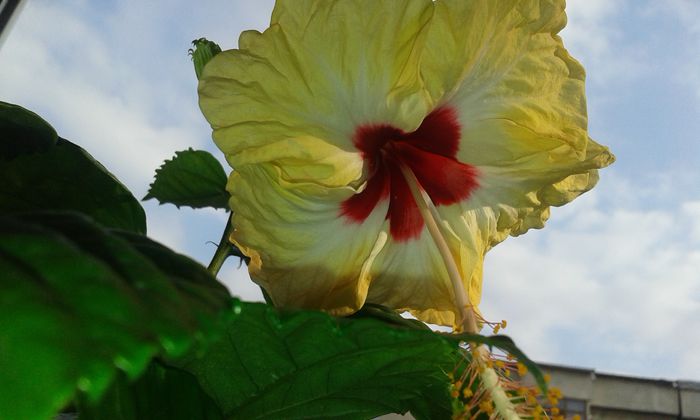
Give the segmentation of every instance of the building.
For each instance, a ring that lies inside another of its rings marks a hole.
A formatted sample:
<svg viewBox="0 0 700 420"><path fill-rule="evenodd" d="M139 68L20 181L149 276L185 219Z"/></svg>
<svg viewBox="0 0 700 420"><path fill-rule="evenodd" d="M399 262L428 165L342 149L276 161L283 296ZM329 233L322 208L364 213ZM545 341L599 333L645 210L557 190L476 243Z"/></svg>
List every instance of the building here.
<svg viewBox="0 0 700 420"><path fill-rule="evenodd" d="M577 415L583 420L700 420L700 382L675 380L666 380L601 373L591 369L538 363L543 372L551 375L550 386L558 388L562 391L563 396L558 405L561 414L567 419L572 419ZM414 419L410 414L402 416L394 414L380 417L380 420Z"/></svg>
<svg viewBox="0 0 700 420"><path fill-rule="evenodd" d="M560 389L564 397L560 402L559 407L562 413L569 419L578 414L582 420L637 420L700 419L700 382L663 380L619 375L596 372L596 370L546 364L540 364L541 369L551 376L551 385Z"/></svg>

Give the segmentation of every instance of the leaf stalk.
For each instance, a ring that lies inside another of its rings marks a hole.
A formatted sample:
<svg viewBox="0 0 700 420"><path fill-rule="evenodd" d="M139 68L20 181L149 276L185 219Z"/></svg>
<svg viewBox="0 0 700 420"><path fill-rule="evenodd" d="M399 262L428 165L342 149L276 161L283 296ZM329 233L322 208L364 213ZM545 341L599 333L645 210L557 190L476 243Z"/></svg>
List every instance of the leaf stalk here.
<svg viewBox="0 0 700 420"><path fill-rule="evenodd" d="M229 213L228 221L225 228L216 250L206 270L215 277L216 277L227 258L231 255L233 255L232 250L232 245L229 238L233 231L233 226L231 220L231 214Z"/></svg>

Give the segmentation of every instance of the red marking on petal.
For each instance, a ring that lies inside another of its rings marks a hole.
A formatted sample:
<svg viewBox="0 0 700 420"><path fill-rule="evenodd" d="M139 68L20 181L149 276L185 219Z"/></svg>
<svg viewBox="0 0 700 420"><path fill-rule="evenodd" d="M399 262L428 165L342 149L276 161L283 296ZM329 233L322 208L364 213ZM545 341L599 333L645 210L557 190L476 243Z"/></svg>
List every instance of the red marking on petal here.
<svg viewBox="0 0 700 420"><path fill-rule="evenodd" d="M365 125L357 128L353 137L353 142L358 149L363 153L363 157L371 159L377 157L375 155L388 141L398 139L406 135L404 132L392 126L385 124L380 124L378 125Z"/></svg>
<svg viewBox="0 0 700 420"><path fill-rule="evenodd" d="M460 162L456 158L461 136L461 129L454 109L442 106L427 116L416 131L409 133L387 124L374 124L359 126L354 133L353 142L362 155L367 169L367 185L363 191L345 200L341 205L340 213L351 222L361 223L372 213L379 201L388 198L390 202L386 216L390 224L390 232L394 240L401 242L418 237L423 229L424 222L399 165L406 165L413 171L421 186L428 194L436 205L449 205L468 198L478 185L476 168Z"/></svg>
<svg viewBox="0 0 700 420"><path fill-rule="evenodd" d="M405 136L402 141L426 151L448 157L455 157L459 147L459 141L461 137L461 130L457 119L457 115L453 108L443 107L435 110L425 118L417 130Z"/></svg>
<svg viewBox="0 0 700 420"><path fill-rule="evenodd" d="M386 198L389 194L390 180L386 168L381 164L372 176L368 179L366 187L363 191L350 197L341 204L341 214L356 222L362 222L368 217L374 209L381 198Z"/></svg>
<svg viewBox="0 0 700 420"><path fill-rule="evenodd" d="M387 217L390 223L390 233L393 239L398 242L404 242L419 236L424 226L424 221L407 183L397 163L390 164L391 184L390 202Z"/></svg>
<svg viewBox="0 0 700 420"><path fill-rule="evenodd" d="M468 198L473 190L478 187L476 168L459 162L455 159L424 151L408 144L397 143L396 148L401 160L413 171L421 186L425 190L436 205L449 205Z"/></svg>

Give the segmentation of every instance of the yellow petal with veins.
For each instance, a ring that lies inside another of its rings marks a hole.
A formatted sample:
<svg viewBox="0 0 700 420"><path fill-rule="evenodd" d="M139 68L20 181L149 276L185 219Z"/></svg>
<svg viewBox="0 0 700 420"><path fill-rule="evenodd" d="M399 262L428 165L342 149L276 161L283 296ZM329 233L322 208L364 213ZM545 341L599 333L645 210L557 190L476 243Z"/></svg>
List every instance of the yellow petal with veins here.
<svg viewBox="0 0 700 420"><path fill-rule="evenodd" d="M251 258L250 273L279 306L324 309L336 314L350 314L367 301L411 311L423 320L452 326L459 312L442 258L426 230L412 240L396 240L390 233L387 211L392 191L381 197L364 220L350 220L342 214L342 204L366 190L376 169L355 143L358 126L385 125L407 133L414 131L431 112L443 106L454 110L459 128L459 149L454 156L442 156L474 167L478 185L466 199L438 206L440 227L473 305L480 301L484 253L508 236L543 226L551 207L565 204L596 185L598 170L614 161L608 150L588 138L583 69L564 48L557 34L566 23L563 0L335 0L278 0L269 29L262 33L251 31L241 34L239 49L220 53L205 66L199 85L200 107L214 130L213 138L234 169L229 182L235 230L232 240Z"/></svg>

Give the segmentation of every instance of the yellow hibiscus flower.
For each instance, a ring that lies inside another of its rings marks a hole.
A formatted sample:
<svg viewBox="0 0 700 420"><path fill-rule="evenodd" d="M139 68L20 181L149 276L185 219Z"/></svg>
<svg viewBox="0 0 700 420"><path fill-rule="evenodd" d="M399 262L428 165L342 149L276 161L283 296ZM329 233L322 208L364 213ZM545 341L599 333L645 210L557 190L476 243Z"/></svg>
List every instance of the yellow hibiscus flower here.
<svg viewBox="0 0 700 420"><path fill-rule="evenodd" d="M417 204L415 186L435 206L437 223L472 306L480 301L484 253L507 237L542 227L549 214L549 207L563 205L594 186L598 170L615 160L608 150L588 138L583 67L566 52L557 34L566 23L563 0L278 0L266 32L247 31L240 35L239 49L221 52L205 66L199 84L200 107L213 128L213 138L234 169L228 183L235 230L231 239L250 259L250 276L268 292L276 306L324 309L338 315L351 314L368 301L411 312L424 321L446 325L460 324L459 302L441 252L425 226L425 218Z"/></svg>

